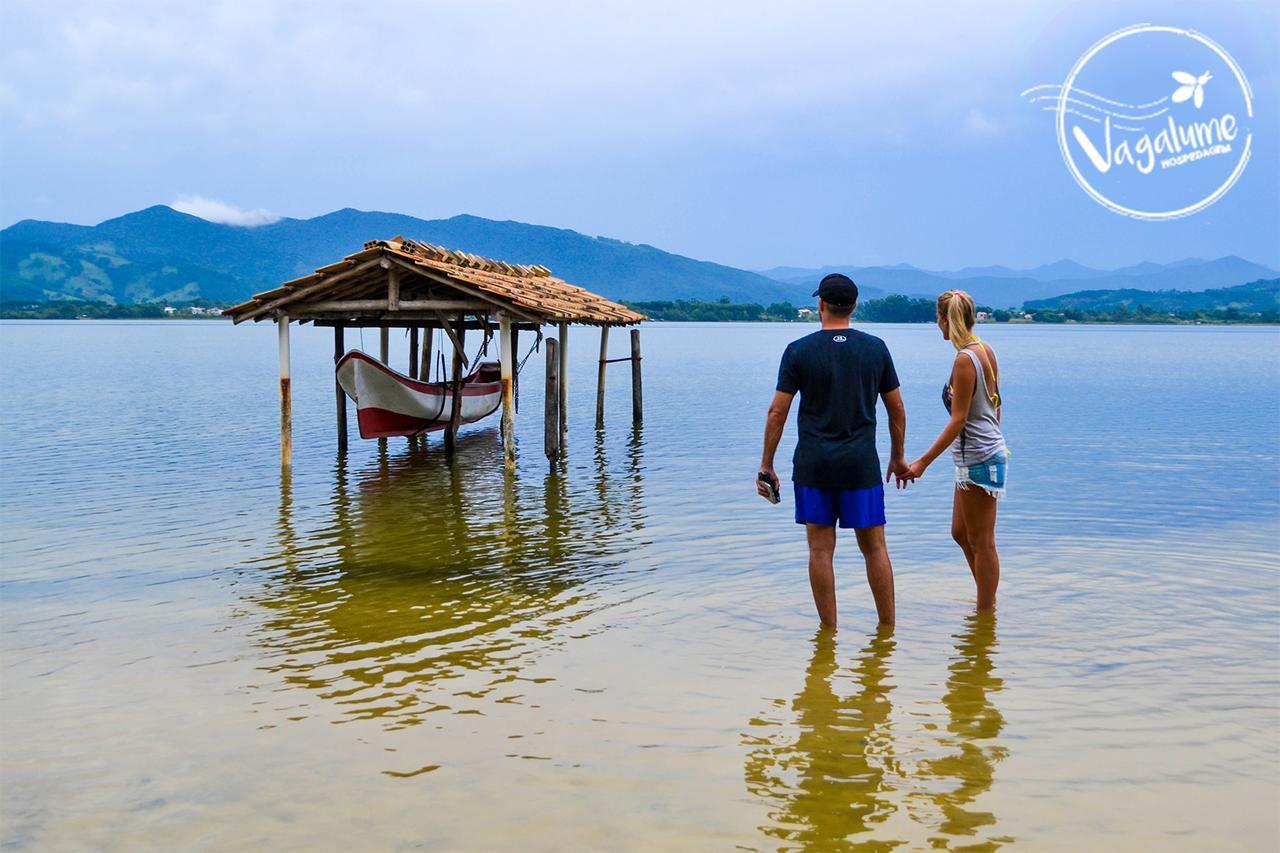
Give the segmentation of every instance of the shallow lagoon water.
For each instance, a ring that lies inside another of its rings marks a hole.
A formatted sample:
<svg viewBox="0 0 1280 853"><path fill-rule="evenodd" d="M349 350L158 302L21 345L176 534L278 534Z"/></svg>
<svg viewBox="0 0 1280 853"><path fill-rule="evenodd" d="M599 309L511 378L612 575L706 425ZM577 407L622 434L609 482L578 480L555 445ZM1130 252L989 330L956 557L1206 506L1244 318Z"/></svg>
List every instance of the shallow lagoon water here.
<svg viewBox="0 0 1280 853"><path fill-rule="evenodd" d="M1280 399L1280 331L1260 328L982 327L1001 356L1013 463L999 530L1004 569L998 618L972 616L972 582L948 535L950 484L945 463L887 502L901 621L893 634L879 633L851 536L837 550L841 631L816 632L799 527L752 492L762 422L781 348L805 326L657 324L644 328L646 424L631 428L626 370L612 371L606 430L593 429L594 332L571 331L569 457L553 477L541 455L539 354L522 377L518 472L505 476L493 424L468 428L451 465L439 444L354 442L345 459L334 454L331 337L311 328L294 332L295 467L287 478L278 469L274 330L210 322L100 323L4 324L0 512L0 842L25 849L463 848L756 849L1274 849L1280 841L1280 565ZM908 407L910 448L918 453L940 428L949 348L930 326L871 326L893 349Z"/></svg>

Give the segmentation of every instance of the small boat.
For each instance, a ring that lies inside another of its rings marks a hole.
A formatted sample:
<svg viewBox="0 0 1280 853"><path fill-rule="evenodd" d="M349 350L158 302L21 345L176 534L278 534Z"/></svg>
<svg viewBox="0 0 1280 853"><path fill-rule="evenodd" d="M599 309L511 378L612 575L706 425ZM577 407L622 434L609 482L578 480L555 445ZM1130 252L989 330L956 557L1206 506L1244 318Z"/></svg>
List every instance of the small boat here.
<svg viewBox="0 0 1280 853"><path fill-rule="evenodd" d="M421 382L396 371L360 350L351 350L336 365L337 380L341 388L356 404L360 437L367 439L414 435L443 429L448 425L452 414L452 382ZM478 362L475 369L462 380L460 423L472 423L492 414L501 405L501 377L499 363Z"/></svg>

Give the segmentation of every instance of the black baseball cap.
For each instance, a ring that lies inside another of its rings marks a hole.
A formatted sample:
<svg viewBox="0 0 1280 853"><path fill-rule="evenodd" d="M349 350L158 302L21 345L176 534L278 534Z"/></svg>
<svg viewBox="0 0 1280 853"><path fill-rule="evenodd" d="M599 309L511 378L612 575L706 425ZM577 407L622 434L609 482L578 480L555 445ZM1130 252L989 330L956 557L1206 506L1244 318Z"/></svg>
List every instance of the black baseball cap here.
<svg viewBox="0 0 1280 853"><path fill-rule="evenodd" d="M819 287L811 296L817 296L830 305L838 307L845 307L854 305L858 297L858 287L848 276L838 273L826 275L821 281Z"/></svg>

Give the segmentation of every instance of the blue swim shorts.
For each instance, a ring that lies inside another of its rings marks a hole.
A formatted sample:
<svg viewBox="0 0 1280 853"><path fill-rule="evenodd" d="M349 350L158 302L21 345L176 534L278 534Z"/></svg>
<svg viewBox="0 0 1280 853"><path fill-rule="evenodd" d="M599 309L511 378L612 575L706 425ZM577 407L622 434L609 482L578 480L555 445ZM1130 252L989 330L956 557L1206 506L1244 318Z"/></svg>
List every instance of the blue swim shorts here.
<svg viewBox="0 0 1280 853"><path fill-rule="evenodd" d="M838 523L839 528L864 528L881 526L886 523L884 507L884 492L882 484L878 483L871 487L858 489L830 489L794 484L795 504L795 519L797 523L834 526Z"/></svg>

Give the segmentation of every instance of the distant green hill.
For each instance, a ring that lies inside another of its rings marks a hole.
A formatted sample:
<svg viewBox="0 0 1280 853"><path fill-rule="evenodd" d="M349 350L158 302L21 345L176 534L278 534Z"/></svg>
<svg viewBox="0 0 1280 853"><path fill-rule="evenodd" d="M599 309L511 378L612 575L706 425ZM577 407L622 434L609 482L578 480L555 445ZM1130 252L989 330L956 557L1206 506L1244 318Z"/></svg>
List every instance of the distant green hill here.
<svg viewBox="0 0 1280 853"><path fill-rule="evenodd" d="M585 235L569 230L463 215L444 220L423 220L404 215L346 209L310 219L283 219L273 224L249 228L212 223L162 206L155 206L92 226L24 220L0 232L0 301L75 298L121 304L154 300L185 301L200 298L234 303L360 250L365 241L401 235L504 260L548 266L559 277L618 300L728 299L738 302L810 302L811 287L777 281L751 272L668 253L651 246Z"/></svg>
<svg viewBox="0 0 1280 853"><path fill-rule="evenodd" d="M888 294L931 297L956 286L972 294L978 303L998 308L1010 308L1077 292L1085 285L1100 290L1170 291L1193 291L1228 287L1277 276L1274 269L1233 256L1210 260L1188 259L1167 264L1144 263L1110 271L1090 269L1067 259L1028 270L1016 270L1005 267L968 268L956 271L928 271L901 264L890 267L827 267L809 270L794 268L778 268L762 273L801 286L813 287L828 272L842 272L852 277L869 296Z"/></svg>
<svg viewBox="0 0 1280 853"><path fill-rule="evenodd" d="M1156 310L1178 312L1226 310L1233 308L1242 312L1272 312L1280 310L1280 279L1264 279L1231 287L1199 291L1146 291L1134 289L1088 290L1027 302L1025 306L1027 310L1046 309L1050 310L1111 311L1121 308L1132 310L1142 306Z"/></svg>

